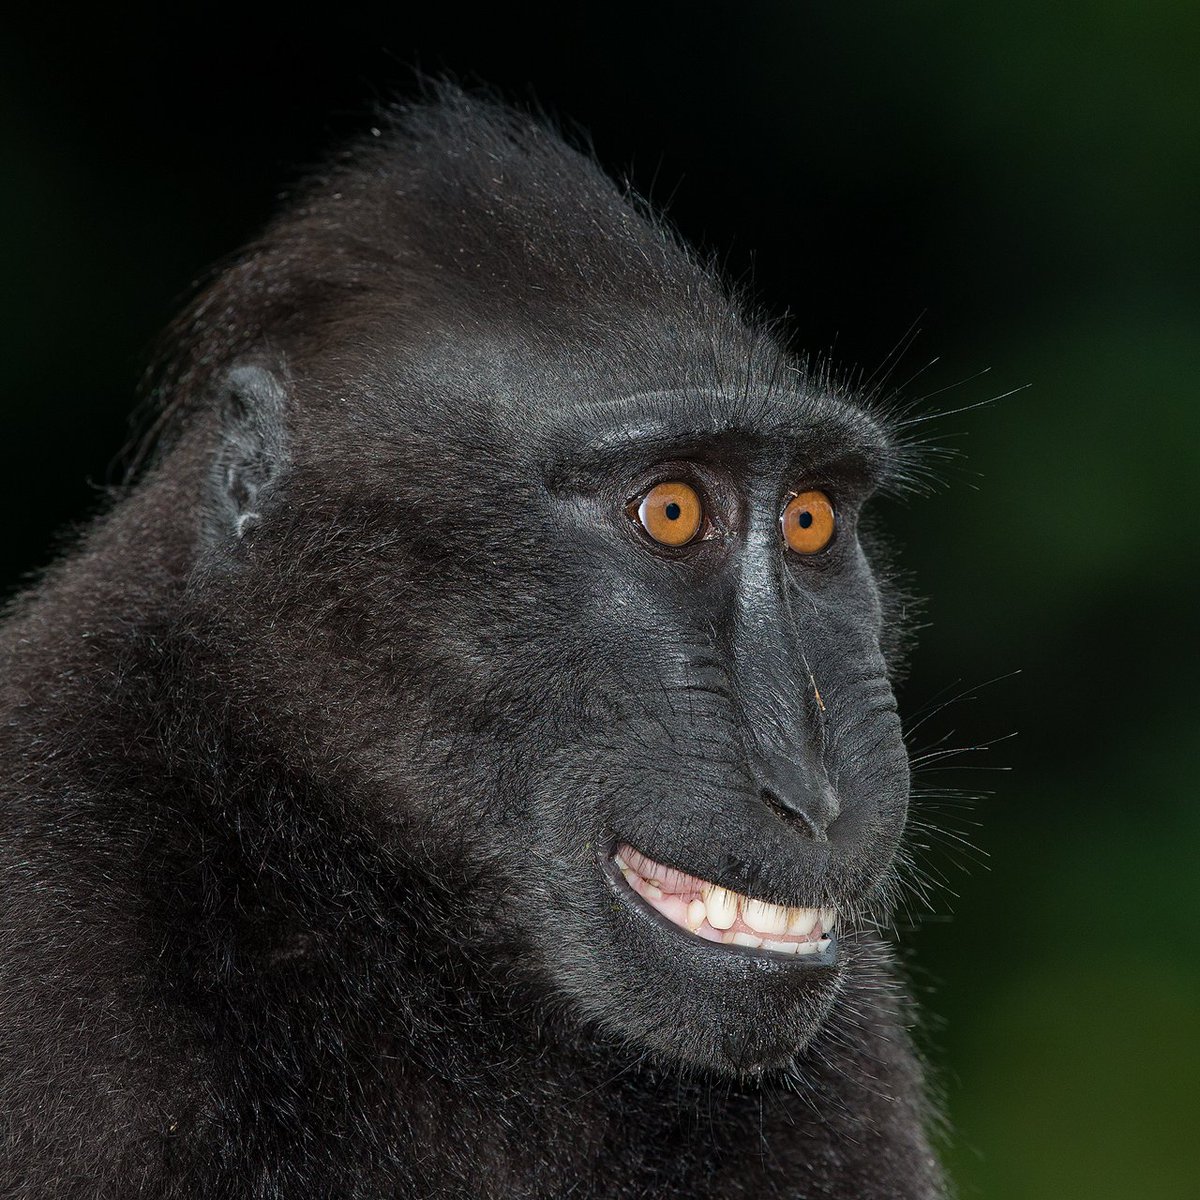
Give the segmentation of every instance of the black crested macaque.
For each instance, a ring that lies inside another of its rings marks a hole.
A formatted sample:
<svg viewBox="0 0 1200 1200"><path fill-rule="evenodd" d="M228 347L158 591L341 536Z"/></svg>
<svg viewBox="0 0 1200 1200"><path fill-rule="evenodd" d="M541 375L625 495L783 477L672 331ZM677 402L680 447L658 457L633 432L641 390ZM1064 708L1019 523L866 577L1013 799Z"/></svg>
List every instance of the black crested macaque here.
<svg viewBox="0 0 1200 1200"><path fill-rule="evenodd" d="M479 1198L932 1197L943 1194L903 990L881 931L895 902L910 775L890 680L901 638L893 602L873 571L860 515L872 492L905 476L906 455L884 419L800 365L657 220L538 121L448 89L393 114L309 187L198 299L174 329L147 460L126 492L9 611L0 636L0 1197L9 1198Z"/></svg>

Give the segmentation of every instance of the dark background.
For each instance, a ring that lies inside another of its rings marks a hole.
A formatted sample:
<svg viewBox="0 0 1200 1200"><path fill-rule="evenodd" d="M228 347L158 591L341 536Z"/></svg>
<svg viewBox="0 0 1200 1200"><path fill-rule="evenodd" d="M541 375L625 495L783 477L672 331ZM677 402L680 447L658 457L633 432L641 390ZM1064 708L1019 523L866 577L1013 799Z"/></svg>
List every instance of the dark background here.
<svg viewBox="0 0 1200 1200"><path fill-rule="evenodd" d="M56 536L100 504L154 338L203 271L259 229L283 188L328 147L367 124L372 101L411 88L411 67L489 82L586 127L602 160L663 203L686 236L720 256L774 311L790 310L801 344L871 372L915 321L922 331L892 376L924 413L960 408L1021 388L998 402L928 421L924 433L962 455L940 468L945 487L885 513L929 601L915 667L901 699L910 717L933 710L911 737L915 749L1000 742L963 760L969 771L921 773L920 787L991 791L970 808L929 794L915 804L924 868L947 879L900 937L923 997L928 1052L942 1080L953 1125L947 1160L966 1197L1200 1197L1200 931L1194 621L1199 546L1192 506L1199 454L1200 304L1200 9L1190 3L974 3L599 6L556 17L499 5L491 19L443 4L440 18L337 4L313 20L292 9L183 7L165 24L159 9L9 16L0 61L3 258L0 304L0 483L7 528L0 550L0 585L8 592L49 557ZM965 700L938 710L939 699L970 689Z"/></svg>

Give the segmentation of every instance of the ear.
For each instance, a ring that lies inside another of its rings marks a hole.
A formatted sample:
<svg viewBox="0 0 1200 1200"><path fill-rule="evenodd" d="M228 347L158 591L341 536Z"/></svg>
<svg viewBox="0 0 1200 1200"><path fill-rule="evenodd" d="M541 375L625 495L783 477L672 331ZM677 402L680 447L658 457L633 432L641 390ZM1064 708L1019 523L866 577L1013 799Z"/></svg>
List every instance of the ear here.
<svg viewBox="0 0 1200 1200"><path fill-rule="evenodd" d="M260 365L238 364L226 374L217 406L217 445L210 472L206 509L208 537L215 543L243 538L261 519L261 510L285 467L285 390L275 374Z"/></svg>

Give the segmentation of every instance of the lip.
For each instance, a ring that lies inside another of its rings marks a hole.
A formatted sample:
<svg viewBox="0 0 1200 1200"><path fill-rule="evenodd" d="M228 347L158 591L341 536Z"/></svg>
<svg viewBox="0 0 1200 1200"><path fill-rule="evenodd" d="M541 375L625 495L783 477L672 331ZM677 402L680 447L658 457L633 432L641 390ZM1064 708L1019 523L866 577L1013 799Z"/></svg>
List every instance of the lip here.
<svg viewBox="0 0 1200 1200"><path fill-rule="evenodd" d="M679 941L681 950L685 947L693 954L700 954L713 965L751 960L761 967L807 971L827 969L835 965L838 953L838 939L835 932L822 938L823 947L815 953L801 954L711 940L690 931L660 912L633 888L623 875L616 859L623 843L613 837L599 855L602 872L612 890L628 911L657 930L664 930Z"/></svg>

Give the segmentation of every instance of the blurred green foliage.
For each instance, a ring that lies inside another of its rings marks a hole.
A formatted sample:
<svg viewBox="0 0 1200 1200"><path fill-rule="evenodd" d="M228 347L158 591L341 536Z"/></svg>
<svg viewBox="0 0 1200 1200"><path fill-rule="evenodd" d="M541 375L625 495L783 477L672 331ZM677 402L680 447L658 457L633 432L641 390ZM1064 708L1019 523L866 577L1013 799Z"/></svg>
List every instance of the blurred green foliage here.
<svg viewBox="0 0 1200 1200"><path fill-rule="evenodd" d="M926 1046L944 1087L952 1128L946 1156L962 1194L1042 1200L1200 1197L1200 941L1196 607L1200 546L1192 517L1200 468L1200 7L1179 2L1039 4L661 6L650 11L602 5L538 18L507 12L474 22L348 9L306 25L292 9L239 9L237 22L151 10L18 20L8 33L0 82L1 215L6 251L0 309L0 451L9 520L0 565L8 585L46 559L53 531L97 505L153 338L197 275L261 224L280 189L332 139L365 123L365 103L413 64L478 76L580 121L609 165L624 168L737 277L749 271L769 308L791 310L800 343L870 370L916 317L925 330L892 375L920 415L966 408L915 427L938 447L955 451L936 494L889 508L888 517L927 602L920 646L902 700L910 715L928 712L913 747L994 745L918 776L915 835L924 869L947 880L900 934L927 1016ZM992 791L970 808L933 793L947 788Z"/></svg>

